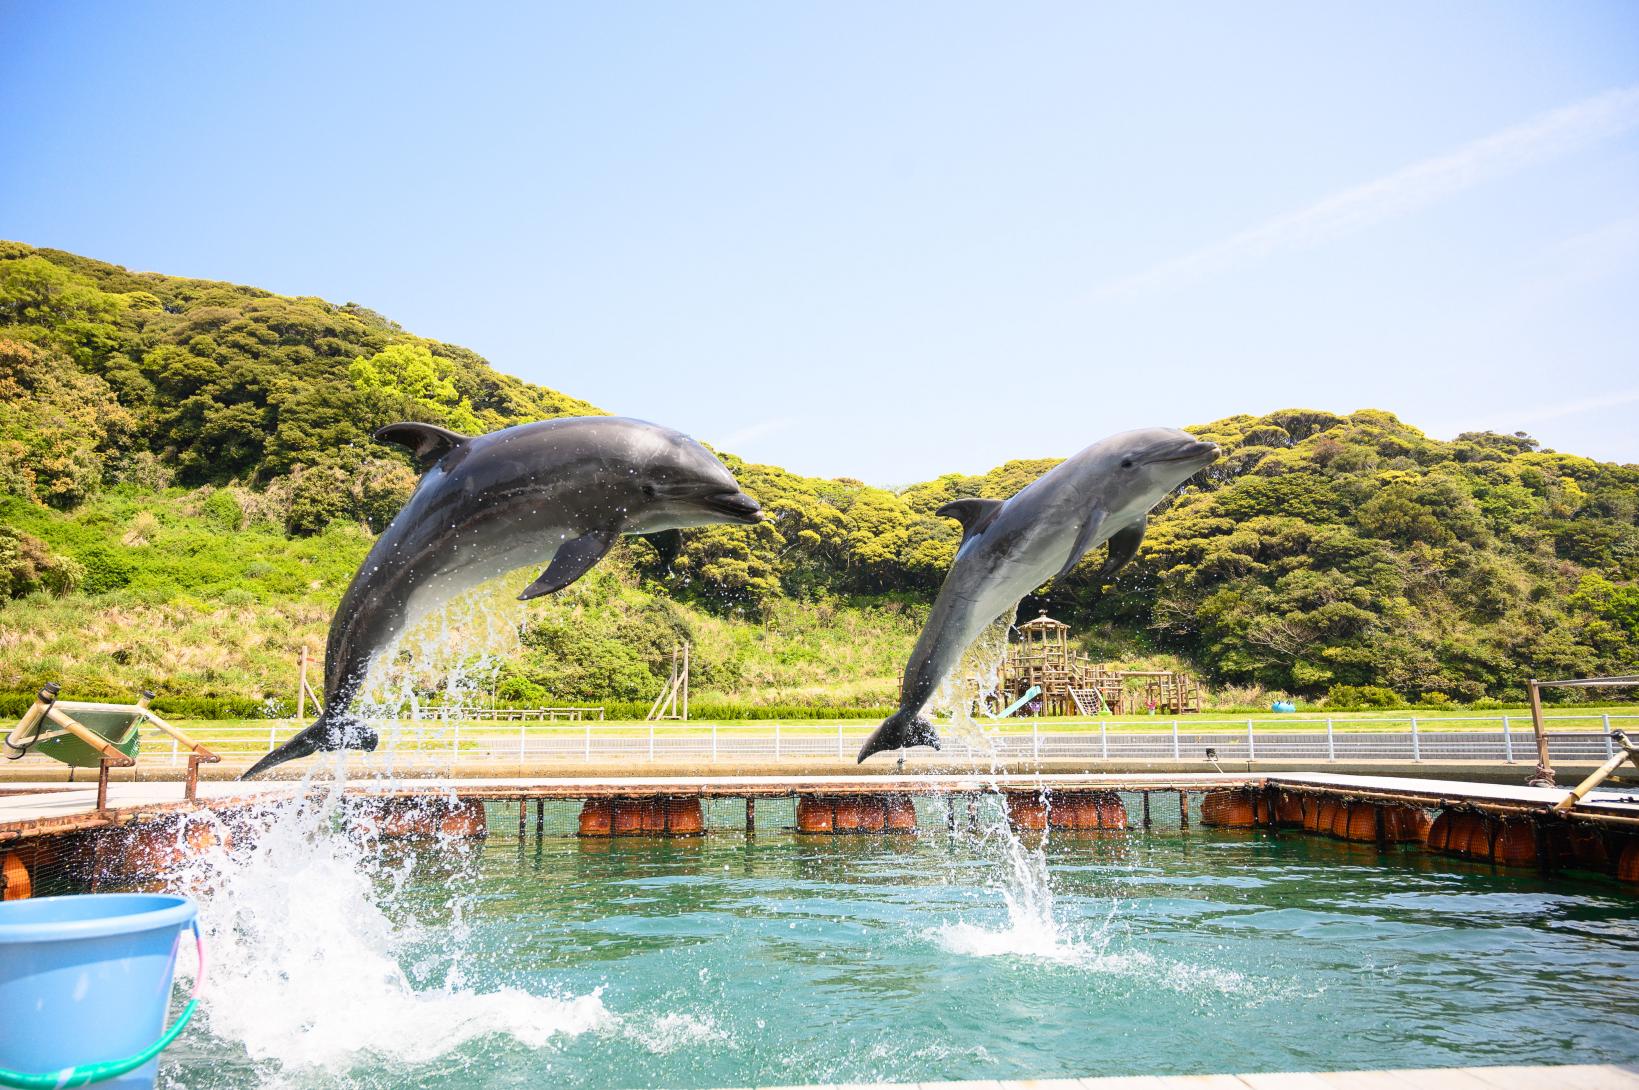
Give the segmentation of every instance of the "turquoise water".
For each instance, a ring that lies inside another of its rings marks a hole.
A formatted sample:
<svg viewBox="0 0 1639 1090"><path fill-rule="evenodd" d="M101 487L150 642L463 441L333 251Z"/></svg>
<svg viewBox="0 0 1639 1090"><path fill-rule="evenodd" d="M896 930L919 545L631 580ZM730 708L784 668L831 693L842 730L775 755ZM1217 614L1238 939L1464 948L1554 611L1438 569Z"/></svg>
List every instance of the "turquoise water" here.
<svg viewBox="0 0 1639 1090"><path fill-rule="evenodd" d="M471 847L358 846L327 832L259 842L252 862L225 863L202 890L214 953L202 1026L166 1055L162 1085L415 1086L711 1087L975 1078L1639 1060L1639 939L1633 895L1606 881L1499 871L1408 851L1390 854L1305 835L1176 828L1175 821L1113 838L1055 836L1045 844L1016 842L988 806L979 832L949 836L936 810L923 804L924 832L916 837L801 837L789 832L790 803L760 808L757 836L719 827L704 839L583 841L570 837L574 807L552 807L547 836L515 841L516 806L493 807L490 840ZM713 826L739 825L738 802L712 808Z"/></svg>

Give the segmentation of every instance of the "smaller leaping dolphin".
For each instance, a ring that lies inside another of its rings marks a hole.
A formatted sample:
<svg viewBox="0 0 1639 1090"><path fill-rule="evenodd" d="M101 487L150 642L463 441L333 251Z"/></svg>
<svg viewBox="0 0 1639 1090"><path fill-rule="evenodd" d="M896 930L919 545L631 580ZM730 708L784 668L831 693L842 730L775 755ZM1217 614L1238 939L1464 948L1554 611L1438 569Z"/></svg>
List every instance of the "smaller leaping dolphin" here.
<svg viewBox="0 0 1639 1090"><path fill-rule="evenodd" d="M873 732L859 752L859 762L880 751L915 746L940 747L936 731L921 713L939 685L982 631L1027 594L1051 578L1062 578L1089 550L1108 540L1110 552L1098 578L1106 579L1135 556L1143 538L1150 510L1165 496L1218 456L1218 447L1175 429L1149 428L1117 434L1082 450L1007 500L963 499L945 504L935 513L961 521L964 537L906 667L899 709Z"/></svg>
<svg viewBox="0 0 1639 1090"><path fill-rule="evenodd" d="M580 417L537 421L472 438L424 423L395 423L376 432L376 439L408 448L424 472L414 494L377 540L345 592L329 629L325 666L325 706L320 719L253 765L243 776L247 779L283 762L323 750L376 748L377 735L350 710L373 659L415 622L480 582L547 560L546 571L518 596L524 601L565 588L586 573L622 535L656 535L663 560L675 554L677 529L711 524L756 523L763 517L758 503L742 491L726 467L704 446L677 431L642 421L611 417Z"/></svg>

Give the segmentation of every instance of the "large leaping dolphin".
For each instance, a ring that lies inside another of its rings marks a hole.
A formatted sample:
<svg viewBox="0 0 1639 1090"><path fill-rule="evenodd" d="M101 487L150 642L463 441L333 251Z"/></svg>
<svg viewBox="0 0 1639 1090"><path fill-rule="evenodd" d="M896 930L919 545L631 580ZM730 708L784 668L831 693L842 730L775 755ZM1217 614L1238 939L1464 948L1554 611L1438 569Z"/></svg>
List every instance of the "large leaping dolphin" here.
<svg viewBox="0 0 1639 1090"><path fill-rule="evenodd" d="M858 761L884 750L923 745L939 748L938 736L921 711L970 644L989 625L1047 579L1065 576L1090 549L1108 540L1110 552L1098 578L1107 578L1137 554L1149 512L1161 499L1218 456L1218 447L1176 429L1152 428L1120 433L1082 450L1007 500L961 499L942 506L936 513L959 520L965 536L905 669L900 706L863 744Z"/></svg>
<svg viewBox="0 0 1639 1090"><path fill-rule="evenodd" d="M524 601L562 589L587 572L623 534L674 534L678 528L727 523L753 524L763 518L758 503L742 492L725 466L703 446L677 431L637 420L610 417L554 418L470 438L426 423L396 423L378 431L375 438L409 448L424 471L415 493L377 540L343 596L329 630L325 668L325 708L318 720L247 770L246 779L283 762L321 750L376 747L377 735L350 711L373 659L416 621L476 584L528 565L549 561L544 573L519 595ZM675 540L657 546L675 553Z"/></svg>

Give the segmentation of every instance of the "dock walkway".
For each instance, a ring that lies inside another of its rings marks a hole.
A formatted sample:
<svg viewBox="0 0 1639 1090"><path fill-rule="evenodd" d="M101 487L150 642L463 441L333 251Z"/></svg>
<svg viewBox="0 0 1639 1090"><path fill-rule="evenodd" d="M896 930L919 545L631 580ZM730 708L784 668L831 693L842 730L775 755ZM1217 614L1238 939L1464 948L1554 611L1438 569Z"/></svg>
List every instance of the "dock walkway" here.
<svg viewBox="0 0 1639 1090"><path fill-rule="evenodd" d="M343 788L349 796L449 797L495 801L568 800L677 797L767 799L809 795L864 795L955 796L995 792L1076 792L1193 793L1236 788L1277 788L1338 798L1438 807L1460 807L1506 816L1547 813L1570 793L1566 790L1464 781L1310 773L1288 774L1210 773L1149 774L1107 772L1070 774L956 774L824 776L692 776L465 778L349 781ZM123 824L168 812L205 808L233 808L281 797L332 790L334 781L202 781L197 802L183 802L177 784L164 782L110 783L108 810L95 810L95 785L11 784L0 790L0 841ZM1639 795L1621 790L1591 792L1576 809L1572 820L1639 830Z"/></svg>

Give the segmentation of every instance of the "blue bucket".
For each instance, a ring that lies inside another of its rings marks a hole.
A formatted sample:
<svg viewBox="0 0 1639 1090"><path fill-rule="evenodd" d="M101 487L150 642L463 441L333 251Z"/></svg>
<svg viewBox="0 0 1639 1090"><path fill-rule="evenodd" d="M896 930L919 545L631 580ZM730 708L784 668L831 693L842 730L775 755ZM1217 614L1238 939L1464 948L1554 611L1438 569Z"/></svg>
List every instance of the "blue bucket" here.
<svg viewBox="0 0 1639 1090"><path fill-rule="evenodd" d="M30 1085L16 1080L19 1072L42 1075L70 1068L113 1063L140 1055L161 1040L172 990L172 979L182 929L195 923L196 907L185 897L159 894L92 894L0 902L0 1070L0 1084ZM139 1067L95 1085L123 1090L153 1087L158 1065L157 1054ZM61 1084L81 1085L90 1080L82 1077Z"/></svg>

